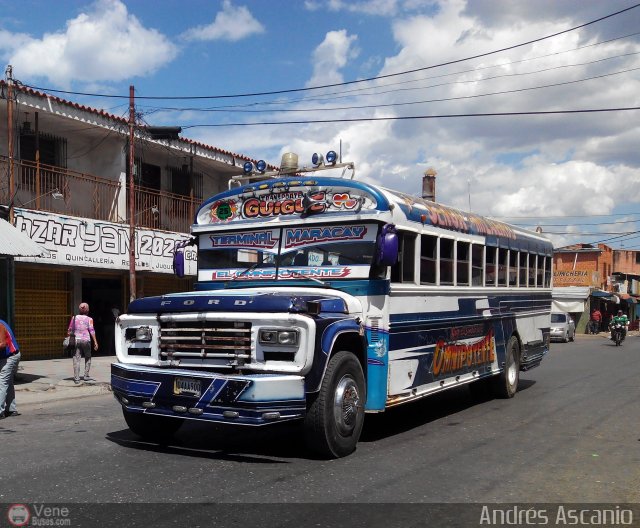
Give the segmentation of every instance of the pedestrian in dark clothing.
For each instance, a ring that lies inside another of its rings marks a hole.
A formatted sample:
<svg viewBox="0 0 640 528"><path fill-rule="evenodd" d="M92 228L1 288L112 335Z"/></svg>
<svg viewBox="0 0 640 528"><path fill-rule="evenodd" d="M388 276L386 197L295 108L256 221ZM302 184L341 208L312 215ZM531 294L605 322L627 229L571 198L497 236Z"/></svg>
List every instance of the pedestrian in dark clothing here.
<svg viewBox="0 0 640 528"><path fill-rule="evenodd" d="M14 383L14 378L17 371L20 358L20 353L18 344L13 333L6 321L0 320L0 419L11 416L17 416L20 414L17 410Z"/></svg>

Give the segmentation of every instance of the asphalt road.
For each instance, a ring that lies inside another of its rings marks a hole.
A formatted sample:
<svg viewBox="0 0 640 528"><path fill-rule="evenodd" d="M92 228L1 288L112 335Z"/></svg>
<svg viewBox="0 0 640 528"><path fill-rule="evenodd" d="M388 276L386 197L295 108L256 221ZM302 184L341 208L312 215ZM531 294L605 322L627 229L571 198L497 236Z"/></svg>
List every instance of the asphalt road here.
<svg viewBox="0 0 640 528"><path fill-rule="evenodd" d="M298 427L288 425L250 430L197 424L184 426L170 446L163 447L138 440L126 427L117 402L109 395L51 404L41 408L22 406L22 416L0 421L1 458L0 503L156 502L295 503L423 503L567 502L640 503L640 338L631 337L618 349L604 338L579 336L575 343L554 343L542 366L521 375L520 390L512 400L476 401L464 387L377 415L367 415L363 436L355 454L343 459L328 461L314 458L305 450Z"/></svg>

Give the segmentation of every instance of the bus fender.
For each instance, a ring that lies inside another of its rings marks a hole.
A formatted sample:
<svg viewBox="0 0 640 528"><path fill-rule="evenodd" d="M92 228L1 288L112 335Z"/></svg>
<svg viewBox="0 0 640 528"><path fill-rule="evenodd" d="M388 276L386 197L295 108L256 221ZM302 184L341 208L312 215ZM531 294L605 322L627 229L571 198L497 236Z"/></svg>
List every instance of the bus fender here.
<svg viewBox="0 0 640 528"><path fill-rule="evenodd" d="M318 392L331 355L341 350L346 350L353 353L358 359L362 365L366 380L366 364L365 359L366 341L362 333L361 323L355 318L348 318L330 322L320 333L316 346L312 367L305 380L306 392L311 393Z"/></svg>

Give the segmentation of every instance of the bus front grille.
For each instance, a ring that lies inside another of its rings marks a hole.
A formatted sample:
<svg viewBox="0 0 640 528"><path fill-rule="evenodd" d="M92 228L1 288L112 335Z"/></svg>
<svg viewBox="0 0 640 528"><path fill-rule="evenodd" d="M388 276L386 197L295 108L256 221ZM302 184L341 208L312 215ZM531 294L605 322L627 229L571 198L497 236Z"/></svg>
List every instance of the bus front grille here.
<svg viewBox="0 0 640 528"><path fill-rule="evenodd" d="M188 321L186 322L162 322L159 337L161 359L211 358L219 360L229 366L240 366L250 361L252 344L251 339L251 322L215 321Z"/></svg>

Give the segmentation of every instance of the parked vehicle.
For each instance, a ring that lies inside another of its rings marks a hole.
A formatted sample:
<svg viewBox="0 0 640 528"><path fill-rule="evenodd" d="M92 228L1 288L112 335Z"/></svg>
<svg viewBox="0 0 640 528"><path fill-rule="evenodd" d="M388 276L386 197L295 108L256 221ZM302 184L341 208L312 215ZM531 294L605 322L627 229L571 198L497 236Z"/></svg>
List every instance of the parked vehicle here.
<svg viewBox="0 0 640 528"><path fill-rule="evenodd" d="M571 316L567 313L562 312L560 313L551 313L551 327L550 336L551 340L559 340L564 342L573 341L575 338L575 323Z"/></svg>

